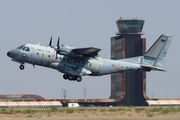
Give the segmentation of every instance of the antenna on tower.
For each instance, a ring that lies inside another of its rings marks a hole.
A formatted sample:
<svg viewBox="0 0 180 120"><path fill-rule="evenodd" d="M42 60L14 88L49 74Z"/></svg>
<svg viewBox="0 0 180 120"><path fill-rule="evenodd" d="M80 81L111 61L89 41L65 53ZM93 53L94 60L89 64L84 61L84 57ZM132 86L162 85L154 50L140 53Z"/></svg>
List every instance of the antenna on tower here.
<svg viewBox="0 0 180 120"><path fill-rule="evenodd" d="M66 89L62 89L62 95L63 99L66 99L67 95L67 90Z"/></svg>
<svg viewBox="0 0 180 120"><path fill-rule="evenodd" d="M83 89L84 99L86 99L86 94L87 90L85 86Z"/></svg>

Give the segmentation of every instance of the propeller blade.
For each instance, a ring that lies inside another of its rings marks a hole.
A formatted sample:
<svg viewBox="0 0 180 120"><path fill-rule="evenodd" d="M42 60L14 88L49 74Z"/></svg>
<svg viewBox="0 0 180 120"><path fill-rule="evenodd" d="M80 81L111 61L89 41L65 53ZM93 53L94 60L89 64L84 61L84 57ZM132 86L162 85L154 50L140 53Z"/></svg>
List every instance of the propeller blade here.
<svg viewBox="0 0 180 120"><path fill-rule="evenodd" d="M57 50L56 52L56 60L57 58Z"/></svg>
<svg viewBox="0 0 180 120"><path fill-rule="evenodd" d="M59 50L60 45L59 47L60 36L59 38L58 36L57 46L56 57L57 59L57 54Z"/></svg>
<svg viewBox="0 0 180 120"><path fill-rule="evenodd" d="M52 44L52 37L51 35L49 46L53 45Z"/></svg>
<svg viewBox="0 0 180 120"><path fill-rule="evenodd" d="M59 45L60 37L58 37L57 47L58 51L60 46Z"/></svg>

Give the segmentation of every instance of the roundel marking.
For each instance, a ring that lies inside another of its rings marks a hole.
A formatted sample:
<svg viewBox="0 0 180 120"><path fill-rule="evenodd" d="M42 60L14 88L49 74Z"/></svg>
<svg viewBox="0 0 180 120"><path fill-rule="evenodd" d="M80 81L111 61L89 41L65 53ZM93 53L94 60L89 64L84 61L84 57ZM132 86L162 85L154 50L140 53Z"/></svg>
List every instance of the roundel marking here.
<svg viewBox="0 0 180 120"><path fill-rule="evenodd" d="M120 67L119 63L117 66L116 64L116 68L119 69Z"/></svg>

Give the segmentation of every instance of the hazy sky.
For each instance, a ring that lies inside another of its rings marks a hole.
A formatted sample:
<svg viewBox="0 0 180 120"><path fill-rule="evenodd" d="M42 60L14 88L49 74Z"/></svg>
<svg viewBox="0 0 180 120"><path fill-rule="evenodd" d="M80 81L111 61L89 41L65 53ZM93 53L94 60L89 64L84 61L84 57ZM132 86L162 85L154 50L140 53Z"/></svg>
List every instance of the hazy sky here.
<svg viewBox="0 0 180 120"><path fill-rule="evenodd" d="M110 59L110 38L116 35L117 30L116 22L120 17L131 18L135 17L136 18L145 20L143 31L145 33L142 37L147 39L147 49L154 43L161 34L168 33L173 35L173 40L163 67L168 72L162 72L152 71L147 73L147 96L155 98L165 98L166 96L169 98L180 98L180 80L179 76L180 74L179 70L180 66L179 62L180 58L179 56L180 36L179 24L180 20L180 0L174 0L173 1L167 0L123 0L28 0L0 0L0 53L1 57L0 62L0 94L37 94L47 99L56 98L62 98L62 89L67 89L67 99L80 99L84 98L83 93L83 88L86 87L87 91L86 98L108 98L110 95L110 75L96 77L84 76L81 83L65 80L62 78L63 74L52 69L36 66L35 70L31 64L25 64L25 68L23 71L19 69L19 64L11 61L7 54L8 51L25 43L38 44L40 41L41 45L48 46L50 37L53 36L53 43L55 46L59 35L61 38L61 44L62 44L74 47L98 47L102 49L100 53L101 57Z"/></svg>

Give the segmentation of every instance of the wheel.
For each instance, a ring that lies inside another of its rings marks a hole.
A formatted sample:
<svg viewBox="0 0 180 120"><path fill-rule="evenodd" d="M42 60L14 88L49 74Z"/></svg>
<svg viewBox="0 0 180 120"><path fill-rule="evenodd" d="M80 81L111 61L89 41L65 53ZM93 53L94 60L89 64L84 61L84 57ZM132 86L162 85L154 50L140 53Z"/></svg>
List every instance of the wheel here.
<svg viewBox="0 0 180 120"><path fill-rule="evenodd" d="M81 76L77 76L76 79L77 82L81 82L82 78Z"/></svg>
<svg viewBox="0 0 180 120"><path fill-rule="evenodd" d="M66 74L64 74L63 77L65 80L68 79L68 75Z"/></svg>
<svg viewBox="0 0 180 120"><path fill-rule="evenodd" d="M19 69L20 68L22 70L25 68L24 65L20 65Z"/></svg>
<svg viewBox="0 0 180 120"><path fill-rule="evenodd" d="M69 75L68 78L69 80L73 80L73 76L71 75Z"/></svg>
<svg viewBox="0 0 180 120"><path fill-rule="evenodd" d="M75 81L76 80L76 76L73 76L73 79L71 80Z"/></svg>

